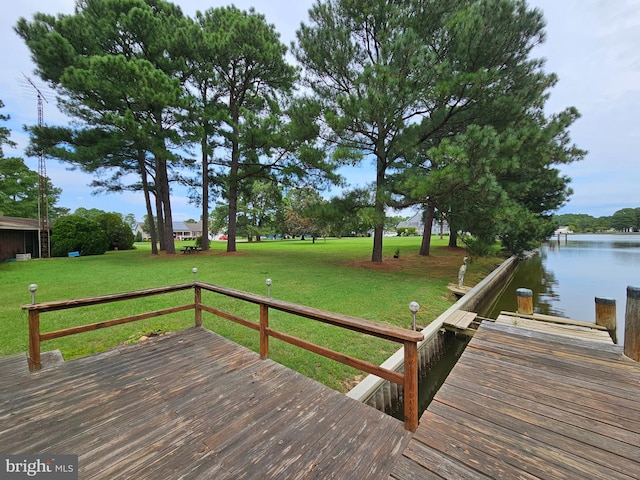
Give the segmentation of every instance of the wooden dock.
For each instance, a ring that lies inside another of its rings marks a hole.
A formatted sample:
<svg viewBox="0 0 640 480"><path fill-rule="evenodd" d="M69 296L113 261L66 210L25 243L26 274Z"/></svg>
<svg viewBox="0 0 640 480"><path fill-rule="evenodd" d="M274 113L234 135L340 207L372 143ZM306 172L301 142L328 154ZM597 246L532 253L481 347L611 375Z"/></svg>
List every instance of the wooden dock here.
<svg viewBox="0 0 640 480"><path fill-rule="evenodd" d="M396 479L640 479L640 365L622 356L622 347L484 321L481 325L460 359L424 414L410 443L396 463L390 477Z"/></svg>
<svg viewBox="0 0 640 480"><path fill-rule="evenodd" d="M270 360L260 360L258 355L201 327L197 327L55 365L33 373L27 371L26 357L18 364L15 357L0 360L3 373L0 391L0 451L6 454L49 453L78 455L80 479L171 479L176 478L209 479L388 478L395 458L407 444L411 435L399 421L345 396Z"/></svg>

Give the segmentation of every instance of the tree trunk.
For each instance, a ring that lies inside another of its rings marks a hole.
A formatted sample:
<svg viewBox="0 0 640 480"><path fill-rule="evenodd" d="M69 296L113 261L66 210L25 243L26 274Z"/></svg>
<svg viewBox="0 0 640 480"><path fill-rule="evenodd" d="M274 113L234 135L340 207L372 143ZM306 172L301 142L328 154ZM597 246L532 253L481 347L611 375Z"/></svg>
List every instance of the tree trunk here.
<svg viewBox="0 0 640 480"><path fill-rule="evenodd" d="M163 229L160 234L164 239L166 253L171 254L176 254L173 234L172 217L170 201L170 191L169 186L166 160L160 158L156 160L158 166L158 170L160 175L158 181L158 194L162 211L162 215L158 212L158 218L162 217L163 221Z"/></svg>
<svg viewBox="0 0 640 480"><path fill-rule="evenodd" d="M151 247L152 254L158 255L157 232L150 195L151 193L149 187L145 159L145 150L139 150L138 155L138 160L142 182L149 228L150 229Z"/></svg>
<svg viewBox="0 0 640 480"><path fill-rule="evenodd" d="M228 231L227 252L236 252L237 217L238 205L238 173L240 160L239 137L239 129L238 124L240 118L234 103L230 102L230 109L232 113L233 130L231 160L229 179L228 199L229 203Z"/></svg>
<svg viewBox="0 0 640 480"><path fill-rule="evenodd" d="M458 238L457 231L454 230L450 223L450 233L449 242L448 246L453 248L457 247L457 236Z"/></svg>
<svg viewBox="0 0 640 480"><path fill-rule="evenodd" d="M419 255L424 256L429 256L430 254L431 234L435 211L435 208L432 202L427 202L423 214L423 221L424 227L421 245L419 252Z"/></svg>
<svg viewBox="0 0 640 480"><path fill-rule="evenodd" d="M238 168L237 164L233 165L234 161L232 159L232 166L229 178L229 188L228 195L229 207L228 230L227 252L236 252L237 217L237 199L238 193L237 174Z"/></svg>
<svg viewBox="0 0 640 480"><path fill-rule="evenodd" d="M376 186L375 203L376 222L374 228L374 238L371 262L382 262L383 235L385 214L384 187L384 182L386 170L386 160L384 157L384 146L382 140L376 148L377 164Z"/></svg>
<svg viewBox="0 0 640 480"><path fill-rule="evenodd" d="M207 129L205 128L201 144L202 150L202 218L201 216L202 224L202 238L201 247L203 251L209 250L209 230L208 226L209 218L209 191L208 193L209 185L208 152L207 133Z"/></svg>
<svg viewBox="0 0 640 480"><path fill-rule="evenodd" d="M172 254L176 253L175 247L175 243L172 218L172 214L170 202L170 193L168 187L164 193L163 200L165 219L166 250L167 253Z"/></svg>
<svg viewBox="0 0 640 480"><path fill-rule="evenodd" d="M160 191L161 187L159 186L160 182L158 178L160 174L156 159L155 199L156 207L156 212L157 228L160 251L166 251L166 239L164 233L164 222L163 207L161 199L161 195Z"/></svg>

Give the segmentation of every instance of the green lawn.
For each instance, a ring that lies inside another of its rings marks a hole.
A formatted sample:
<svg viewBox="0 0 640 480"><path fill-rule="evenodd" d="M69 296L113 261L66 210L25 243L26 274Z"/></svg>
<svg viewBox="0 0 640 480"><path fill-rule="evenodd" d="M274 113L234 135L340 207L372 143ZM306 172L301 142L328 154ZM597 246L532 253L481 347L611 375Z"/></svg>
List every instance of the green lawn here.
<svg viewBox="0 0 640 480"><path fill-rule="evenodd" d="M27 351L27 314L20 308L31 301L28 284L37 283L36 302L42 302L95 296L189 282L193 280L192 267L198 267L197 280L266 295L265 279L272 278L271 295L275 298L380 322L409 327L412 319L407 305L414 300L421 305L417 323L425 326L455 301L446 289L447 282L457 282L457 273L465 250L446 248L446 240L433 239L432 256L418 257L420 237L391 237L384 240L384 263L375 265L369 261L372 243L370 238L316 240L315 245L309 240L264 241L259 243L238 243L238 253L225 254L226 242L214 242L210 252L152 256L149 244L138 244L136 250L113 252L100 256L38 260L0 264L3 287L0 291L0 356ZM42 344L43 351L60 349L66 359L97 352L127 342L135 342L142 335L182 329L193 325L193 311L179 313L49 341ZM272 327L345 353L379 363L396 350L398 345L272 311L269 318ZM41 314L41 328L43 332L71 326L96 322L193 302L192 290L168 295ZM270 355L273 359L339 390L346 390L360 372L281 342L271 340ZM258 335L255 331L205 313L204 326L257 351ZM204 291L203 299L207 304L253 320L258 318L258 307ZM465 284L475 284L496 266L500 259L488 258L475 261L469 266ZM392 259L395 250L400 249L400 259Z"/></svg>

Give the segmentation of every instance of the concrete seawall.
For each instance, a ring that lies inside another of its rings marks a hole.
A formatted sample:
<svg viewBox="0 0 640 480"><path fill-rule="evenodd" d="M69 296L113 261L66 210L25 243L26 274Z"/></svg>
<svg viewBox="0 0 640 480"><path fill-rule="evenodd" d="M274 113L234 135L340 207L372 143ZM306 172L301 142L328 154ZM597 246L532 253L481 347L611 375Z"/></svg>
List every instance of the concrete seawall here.
<svg viewBox="0 0 640 480"><path fill-rule="evenodd" d="M492 295L496 295L504 286L510 277L518 263L517 257L510 257L474 287L465 295L422 330L425 340L418 344L418 358L419 372L424 371L431 363L440 357L444 349L445 337L441 332L444 322L454 311L459 310L475 311L480 304ZM379 410L389 412L397 402L402 390L400 386L370 374L361 382L348 392L347 396L368 404ZM401 348L384 362L381 366L394 371L403 371L404 349Z"/></svg>

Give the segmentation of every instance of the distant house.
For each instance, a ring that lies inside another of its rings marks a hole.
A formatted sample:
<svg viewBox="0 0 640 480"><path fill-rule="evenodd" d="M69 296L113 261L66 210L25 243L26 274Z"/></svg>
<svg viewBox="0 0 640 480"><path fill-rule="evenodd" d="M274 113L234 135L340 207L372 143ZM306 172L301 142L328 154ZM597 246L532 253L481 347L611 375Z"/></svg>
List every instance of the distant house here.
<svg viewBox="0 0 640 480"><path fill-rule="evenodd" d="M554 236L561 235L569 234L573 234L573 231L567 226L561 226L557 228L554 233Z"/></svg>
<svg viewBox="0 0 640 480"><path fill-rule="evenodd" d="M423 235L424 230L423 217L422 211L421 213L417 213L407 220L400 222L397 226L397 228L415 228L419 235ZM434 235L440 235L438 234L449 235L450 234L450 230L447 222L445 221L439 222L434 220L432 227L431 234Z"/></svg>
<svg viewBox="0 0 640 480"><path fill-rule="evenodd" d="M139 233L142 240L143 241L150 241L150 234L144 230L144 223L140 222L137 222L133 232L135 237L137 237Z"/></svg>
<svg viewBox="0 0 640 480"><path fill-rule="evenodd" d="M174 239L181 241L186 240L194 240L198 237L202 236L202 221L193 223L181 222L173 222ZM138 222L134 230L134 235L138 235L139 232L143 241L150 241L151 239L150 234L144 230L144 223Z"/></svg>
<svg viewBox="0 0 640 480"><path fill-rule="evenodd" d="M5 261L16 258L24 258L29 255L32 258L40 258L39 235L40 227L38 219L32 219L0 216L0 261Z"/></svg>
<svg viewBox="0 0 640 480"><path fill-rule="evenodd" d="M202 221L193 223L179 222L173 222L174 239L178 240L194 240L198 237L202 236Z"/></svg>

